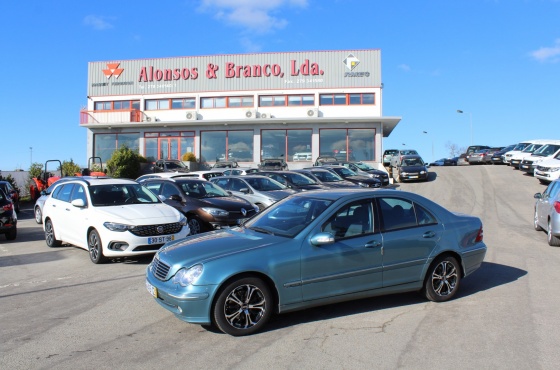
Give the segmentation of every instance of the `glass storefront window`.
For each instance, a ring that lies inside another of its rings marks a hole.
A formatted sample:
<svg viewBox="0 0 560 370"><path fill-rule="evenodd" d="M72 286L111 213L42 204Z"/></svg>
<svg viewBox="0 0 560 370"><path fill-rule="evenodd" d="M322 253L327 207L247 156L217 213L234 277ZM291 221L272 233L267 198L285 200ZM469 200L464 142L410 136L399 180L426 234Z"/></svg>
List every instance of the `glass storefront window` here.
<svg viewBox="0 0 560 370"><path fill-rule="evenodd" d="M307 155L303 158L308 158L307 153L311 154L312 130L306 129L300 130L261 130L261 159L272 158L283 158L287 161L292 161L296 154L305 153ZM296 160L300 160L298 157Z"/></svg>
<svg viewBox="0 0 560 370"><path fill-rule="evenodd" d="M240 162L253 162L253 131L203 131L201 134L201 161L210 163L220 160L232 160Z"/></svg>
<svg viewBox="0 0 560 370"><path fill-rule="evenodd" d="M102 162L107 162L111 157L114 151L124 145L133 150L139 151L139 133L130 133L124 134L94 134L94 156L101 158Z"/></svg>
<svg viewBox="0 0 560 370"><path fill-rule="evenodd" d="M322 129L319 136L320 150L320 156L334 156L341 160L358 161L371 161L375 160L375 129Z"/></svg>

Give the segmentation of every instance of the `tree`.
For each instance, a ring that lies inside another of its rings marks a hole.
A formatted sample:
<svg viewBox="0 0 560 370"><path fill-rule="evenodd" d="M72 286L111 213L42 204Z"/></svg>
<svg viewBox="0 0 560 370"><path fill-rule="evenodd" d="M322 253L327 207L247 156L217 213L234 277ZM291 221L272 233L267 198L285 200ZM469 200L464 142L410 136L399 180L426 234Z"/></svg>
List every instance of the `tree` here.
<svg viewBox="0 0 560 370"><path fill-rule="evenodd" d="M109 176L117 178L126 178L135 179L140 175L141 163L145 163L147 160L136 152L124 145L116 151L115 150L107 163L107 171Z"/></svg>
<svg viewBox="0 0 560 370"><path fill-rule="evenodd" d="M81 173L81 168L76 163L75 164L71 158L70 161L63 161L62 164L62 172L63 176L73 176Z"/></svg>

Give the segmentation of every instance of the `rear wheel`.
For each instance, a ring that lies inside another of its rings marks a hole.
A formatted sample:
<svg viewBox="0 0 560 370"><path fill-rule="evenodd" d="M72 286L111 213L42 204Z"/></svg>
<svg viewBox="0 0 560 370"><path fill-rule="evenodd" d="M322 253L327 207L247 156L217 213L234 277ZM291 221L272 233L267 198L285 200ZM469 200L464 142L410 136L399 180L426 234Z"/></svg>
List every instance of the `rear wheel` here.
<svg viewBox="0 0 560 370"><path fill-rule="evenodd" d="M7 240L15 240L17 236L17 229L15 228L5 234Z"/></svg>
<svg viewBox="0 0 560 370"><path fill-rule="evenodd" d="M45 238L47 246L52 248L60 246L63 243L59 240L57 240L55 234L52 221L49 218L45 223Z"/></svg>
<svg viewBox="0 0 560 370"><path fill-rule="evenodd" d="M547 237L549 246L560 246L560 238L553 235L552 232L552 226L551 221L549 218L548 224Z"/></svg>
<svg viewBox="0 0 560 370"><path fill-rule="evenodd" d="M436 302L442 302L450 300L456 293L459 287L461 275L459 264L455 258L450 256L443 256L435 260L430 267L424 283L424 293L427 299Z"/></svg>
<svg viewBox="0 0 560 370"><path fill-rule="evenodd" d="M103 255L102 244L100 237L97 231L94 229L89 232L88 238L88 249L91 261L95 264L100 264L106 262L106 257Z"/></svg>

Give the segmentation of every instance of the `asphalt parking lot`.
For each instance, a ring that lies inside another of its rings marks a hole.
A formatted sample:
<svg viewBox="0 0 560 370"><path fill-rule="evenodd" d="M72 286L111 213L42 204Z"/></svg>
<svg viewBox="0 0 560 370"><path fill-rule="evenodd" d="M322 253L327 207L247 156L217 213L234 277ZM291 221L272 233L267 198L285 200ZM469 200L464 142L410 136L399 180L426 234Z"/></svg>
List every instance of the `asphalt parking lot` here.
<svg viewBox="0 0 560 370"><path fill-rule="evenodd" d="M183 323L154 302L144 286L144 271L151 258L118 260L104 265L92 265L86 251L70 246L51 249L46 246L41 226L34 222L32 209L24 208L20 216L17 240L10 242L0 235L0 369L81 369L225 368L318 369L396 369L458 368L463 369L557 369L559 360L560 322L557 308L560 304L560 248L548 247L545 233L533 231L533 194L546 188L535 179L503 166L432 167L429 182L400 184L399 189L416 192L434 200L450 210L479 216L484 224L484 239L488 249L485 263L478 271L464 280L456 298L446 303L430 303L416 293L387 296L321 307L274 317L264 332L249 337L235 338L195 325Z"/></svg>

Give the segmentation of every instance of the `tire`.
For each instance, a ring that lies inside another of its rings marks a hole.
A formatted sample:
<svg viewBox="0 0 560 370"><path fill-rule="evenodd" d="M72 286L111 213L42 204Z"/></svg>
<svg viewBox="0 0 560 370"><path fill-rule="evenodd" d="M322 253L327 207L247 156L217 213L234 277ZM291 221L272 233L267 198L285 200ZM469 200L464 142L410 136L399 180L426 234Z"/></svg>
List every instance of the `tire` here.
<svg viewBox="0 0 560 370"><path fill-rule="evenodd" d="M51 248L58 247L63 243L61 241L56 239L55 233L52 221L48 218L45 223L45 239L47 246Z"/></svg>
<svg viewBox="0 0 560 370"><path fill-rule="evenodd" d="M424 283L424 294L428 300L436 302L444 302L453 298L459 288L461 276L461 272L459 263L454 257L448 256L443 256L436 259L431 265L426 276Z"/></svg>
<svg viewBox="0 0 560 370"><path fill-rule="evenodd" d="M201 233L205 231L204 225L203 224L199 217L195 216L192 216L188 218L188 223L190 230L190 234L188 235L193 235Z"/></svg>
<svg viewBox="0 0 560 370"><path fill-rule="evenodd" d="M534 229L537 231L542 231L543 229L538 223L538 216L536 208L535 207L534 218Z"/></svg>
<svg viewBox="0 0 560 370"><path fill-rule="evenodd" d="M549 246L560 246L560 238L553 235L552 233L552 229L551 220L549 219L548 223L547 238Z"/></svg>
<svg viewBox="0 0 560 370"><path fill-rule="evenodd" d="M35 218L36 223L38 224L42 224L42 212L39 206L36 206L34 210Z"/></svg>
<svg viewBox="0 0 560 370"><path fill-rule="evenodd" d="M17 229L13 229L11 230L5 234L7 240L12 241L10 240L15 240L17 236Z"/></svg>
<svg viewBox="0 0 560 370"><path fill-rule="evenodd" d="M94 264L101 264L105 262L107 258L103 254L102 243L99 235L97 231L94 229L89 232L87 242L88 244L88 248L90 259Z"/></svg>
<svg viewBox="0 0 560 370"><path fill-rule="evenodd" d="M273 298L269 288L261 279L251 277L247 277L233 281L221 288L213 305L212 314L213 323L220 331L233 336L242 336L254 334L262 328L268 321L272 315L273 307Z"/></svg>

